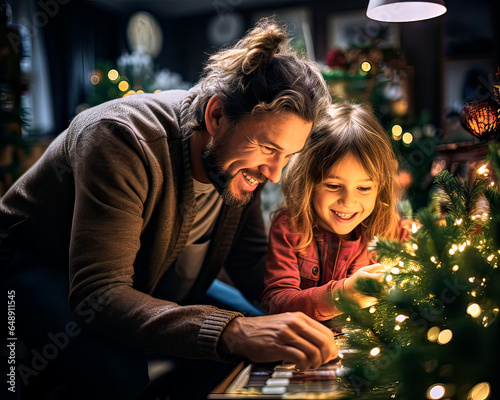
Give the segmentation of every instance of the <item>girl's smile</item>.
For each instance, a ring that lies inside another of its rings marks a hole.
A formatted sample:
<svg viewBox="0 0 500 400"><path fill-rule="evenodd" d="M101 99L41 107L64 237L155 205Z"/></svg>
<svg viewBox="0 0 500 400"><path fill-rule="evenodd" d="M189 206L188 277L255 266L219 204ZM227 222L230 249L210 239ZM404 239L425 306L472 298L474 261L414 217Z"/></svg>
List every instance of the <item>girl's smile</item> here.
<svg viewBox="0 0 500 400"><path fill-rule="evenodd" d="M371 214L375 206L377 195L377 186L367 174L365 170L358 160L352 154L348 154L334 166L322 182L316 187L313 197L313 207L318 220L318 224L322 227L341 236L349 235L353 230Z"/></svg>

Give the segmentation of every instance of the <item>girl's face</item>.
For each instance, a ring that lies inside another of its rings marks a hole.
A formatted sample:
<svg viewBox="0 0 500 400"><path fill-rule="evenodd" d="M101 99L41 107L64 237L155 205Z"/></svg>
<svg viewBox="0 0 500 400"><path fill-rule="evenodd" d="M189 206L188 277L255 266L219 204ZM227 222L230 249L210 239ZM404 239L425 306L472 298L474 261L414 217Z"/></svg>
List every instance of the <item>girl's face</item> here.
<svg viewBox="0 0 500 400"><path fill-rule="evenodd" d="M346 239L353 239L353 230L371 214L375 206L377 195L377 185L370 178L361 164L353 155L349 154L334 165L322 182L315 187L312 204L319 221L319 225L326 230L333 232Z"/></svg>

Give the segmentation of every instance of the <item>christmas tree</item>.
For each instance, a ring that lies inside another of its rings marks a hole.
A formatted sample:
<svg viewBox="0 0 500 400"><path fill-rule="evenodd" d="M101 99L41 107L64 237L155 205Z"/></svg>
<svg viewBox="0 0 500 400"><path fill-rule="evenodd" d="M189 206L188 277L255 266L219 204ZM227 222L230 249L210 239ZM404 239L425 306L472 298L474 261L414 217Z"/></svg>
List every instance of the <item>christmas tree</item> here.
<svg viewBox="0 0 500 400"><path fill-rule="evenodd" d="M500 399L500 324L498 316L500 304L500 271L498 267L500 255L500 192L494 184L500 177L500 143L490 144L489 164L480 169L473 183L452 175L445 170L434 179L438 189L435 201L416 215L413 232L407 242L379 241L375 245L379 260L387 269L384 282L365 280L358 283L358 291L377 298L379 303L362 310L355 302L339 293L336 304L344 313L336 319L347 329L348 347L356 350L344 354L342 382L352 390L353 398L366 399Z"/></svg>

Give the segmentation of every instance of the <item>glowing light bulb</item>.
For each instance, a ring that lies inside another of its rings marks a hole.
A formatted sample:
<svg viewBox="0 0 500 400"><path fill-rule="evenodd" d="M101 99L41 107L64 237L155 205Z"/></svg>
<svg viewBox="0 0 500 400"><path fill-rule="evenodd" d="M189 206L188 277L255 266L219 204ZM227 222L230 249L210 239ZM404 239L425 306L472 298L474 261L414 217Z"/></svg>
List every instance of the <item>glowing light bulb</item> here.
<svg viewBox="0 0 500 400"><path fill-rule="evenodd" d="M406 318L409 318L406 316L401 314L396 317L396 321L400 322L404 322Z"/></svg>
<svg viewBox="0 0 500 400"><path fill-rule="evenodd" d="M417 250L418 249L418 245L416 244L414 244L412 245L413 249Z"/></svg>
<svg viewBox="0 0 500 400"><path fill-rule="evenodd" d="M130 86L128 82L126 81L121 81L118 85L119 90L123 92L126 92L129 88Z"/></svg>
<svg viewBox="0 0 500 400"><path fill-rule="evenodd" d="M459 268L459 266L458 265L454 265L452 268L452 270L456 272Z"/></svg>
<svg viewBox="0 0 500 400"><path fill-rule="evenodd" d="M482 165L482 166L478 168L477 173L479 174L483 174L487 175L489 171L487 167L487 164L486 164Z"/></svg>
<svg viewBox="0 0 500 400"><path fill-rule="evenodd" d="M475 277L469 277L469 282L473 283L475 281Z"/></svg>
<svg viewBox="0 0 500 400"><path fill-rule="evenodd" d="M364 61L361 65L361 69L365 72L369 72L371 70L372 66L368 61Z"/></svg>
<svg viewBox="0 0 500 400"><path fill-rule="evenodd" d="M371 349L370 354L372 356L377 356L380 352L380 348L378 347L374 347L376 348Z"/></svg>
<svg viewBox="0 0 500 400"><path fill-rule="evenodd" d="M391 282L393 279L392 275L388 274L390 275L387 275L386 280L387 282Z"/></svg>
<svg viewBox="0 0 500 400"><path fill-rule="evenodd" d="M413 140L413 135L409 132L405 132L402 136L402 141L407 145L411 144Z"/></svg>
<svg viewBox="0 0 500 400"><path fill-rule="evenodd" d="M427 333L427 338L430 342L434 342L437 341L440 332L440 328L436 326L434 326L429 329Z"/></svg>
<svg viewBox="0 0 500 400"><path fill-rule="evenodd" d="M433 256L431 256L430 259L432 262L436 262L436 258Z"/></svg>
<svg viewBox="0 0 500 400"><path fill-rule="evenodd" d="M437 339L437 342L442 345L447 344L452 339L453 335L452 331L449 329L445 329L440 332Z"/></svg>
<svg viewBox="0 0 500 400"><path fill-rule="evenodd" d="M455 225L462 225L460 224L464 221L461 219L459 219L455 221Z"/></svg>
<svg viewBox="0 0 500 400"><path fill-rule="evenodd" d="M369 312L371 313L375 313L376 312L376 308L372 306L372 307L369 308Z"/></svg>
<svg viewBox="0 0 500 400"><path fill-rule="evenodd" d="M394 329L398 331L401 329L400 325L395 325Z"/></svg>
<svg viewBox="0 0 500 400"><path fill-rule="evenodd" d="M398 137L399 139L401 136L403 131L401 126L397 124L393 126L391 131L394 138Z"/></svg>
<svg viewBox="0 0 500 400"><path fill-rule="evenodd" d="M400 273L400 269L396 267L395 267L391 269L391 274L398 274Z"/></svg>
<svg viewBox="0 0 500 400"><path fill-rule="evenodd" d="M119 75L118 71L115 69L111 69L108 73L108 79L113 82L114 81L118 80L120 76Z"/></svg>
<svg viewBox="0 0 500 400"><path fill-rule="evenodd" d="M434 400L441 399L445 394L445 387L441 384L437 384L433 385L429 388L427 393L427 397Z"/></svg>
<svg viewBox="0 0 500 400"><path fill-rule="evenodd" d="M95 86L96 85L100 83L101 79L99 75L97 74L93 74L92 76L91 74L90 80L91 84Z"/></svg>
<svg viewBox="0 0 500 400"><path fill-rule="evenodd" d="M450 256L451 255L454 255L456 251L455 249L451 248L449 251Z"/></svg>
<svg viewBox="0 0 500 400"><path fill-rule="evenodd" d="M417 232L419 228L418 227L415 223L412 223L412 229L411 227L412 233L416 233Z"/></svg>
<svg viewBox="0 0 500 400"><path fill-rule="evenodd" d="M486 400L490 395L491 390L490 388L490 384L487 382L482 382L477 384L469 391L468 396L467 398L471 400Z"/></svg>
<svg viewBox="0 0 500 400"><path fill-rule="evenodd" d="M472 303L468 305L467 309L467 313L473 317L476 318L481 314L481 308L478 304L474 303Z"/></svg>

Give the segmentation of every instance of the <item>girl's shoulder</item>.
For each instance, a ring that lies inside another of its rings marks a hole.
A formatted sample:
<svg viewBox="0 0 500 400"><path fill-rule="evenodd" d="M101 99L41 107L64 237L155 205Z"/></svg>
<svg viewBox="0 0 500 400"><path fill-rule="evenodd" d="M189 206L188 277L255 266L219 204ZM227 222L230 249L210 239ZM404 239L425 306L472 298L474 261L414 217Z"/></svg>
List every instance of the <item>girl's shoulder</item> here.
<svg viewBox="0 0 500 400"><path fill-rule="evenodd" d="M279 210L275 215L273 219L271 224L271 228L275 227L286 228L287 230L294 231L292 222L290 214L285 210Z"/></svg>

